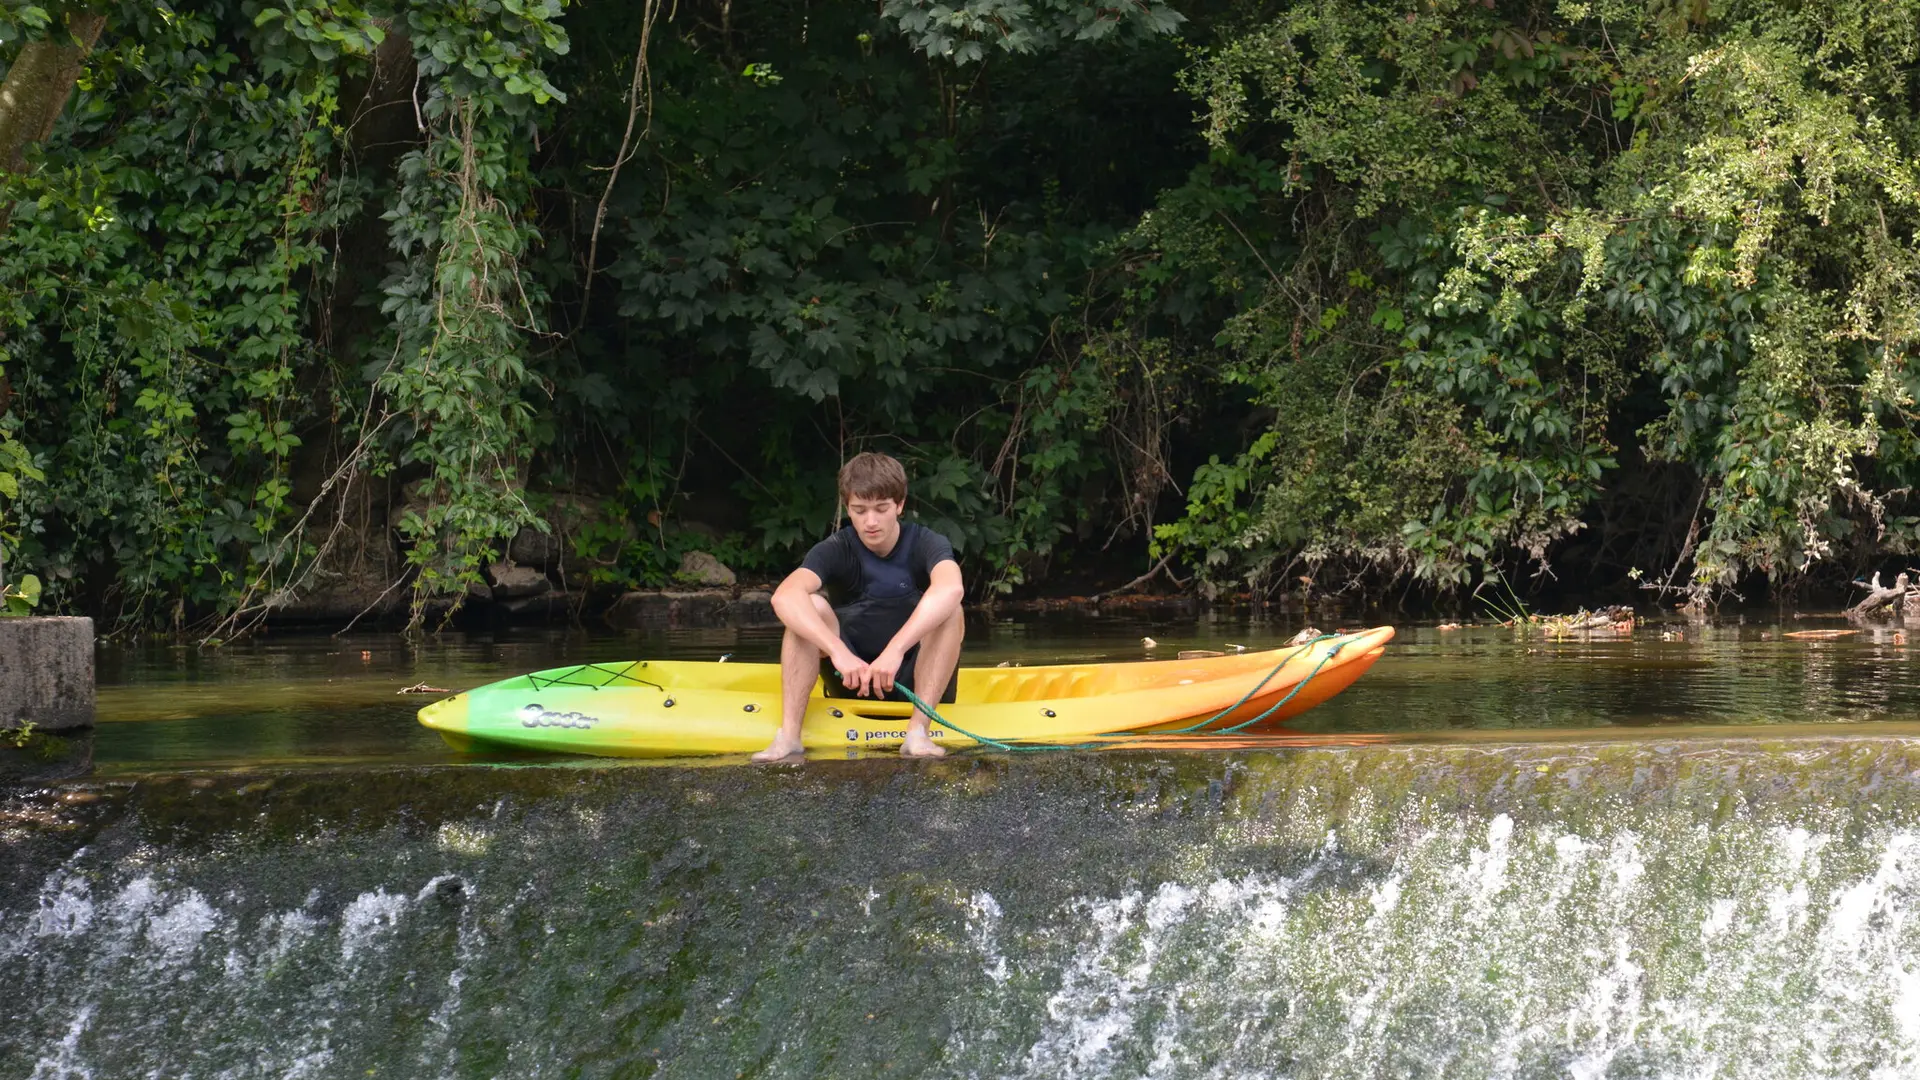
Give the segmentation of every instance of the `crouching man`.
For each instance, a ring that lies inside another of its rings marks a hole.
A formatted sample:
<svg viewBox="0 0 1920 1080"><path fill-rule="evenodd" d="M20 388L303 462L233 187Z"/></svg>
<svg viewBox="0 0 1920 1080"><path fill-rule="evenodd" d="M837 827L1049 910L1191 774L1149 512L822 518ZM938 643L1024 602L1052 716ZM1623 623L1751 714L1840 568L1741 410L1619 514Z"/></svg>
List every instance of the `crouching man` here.
<svg viewBox="0 0 1920 1080"><path fill-rule="evenodd" d="M827 697L872 697L906 701L897 686L906 685L925 702L949 703L955 700L957 666L965 627L960 607L965 588L948 539L922 526L900 521L906 498L906 471L896 459L879 453L862 453L845 463L838 476L838 495L852 523L813 547L773 594L772 607L786 629L782 646L782 709L780 726L769 748L752 755L758 763L778 760L802 753L801 725L816 677L822 679ZM940 756L946 752L929 738L930 716L915 708L901 751L906 756Z"/></svg>

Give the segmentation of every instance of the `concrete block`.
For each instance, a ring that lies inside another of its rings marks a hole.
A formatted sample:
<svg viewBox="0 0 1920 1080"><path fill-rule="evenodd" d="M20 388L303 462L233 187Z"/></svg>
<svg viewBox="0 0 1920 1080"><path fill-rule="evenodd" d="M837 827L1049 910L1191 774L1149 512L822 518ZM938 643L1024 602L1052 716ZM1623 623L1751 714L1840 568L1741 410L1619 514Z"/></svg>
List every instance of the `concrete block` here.
<svg viewBox="0 0 1920 1080"><path fill-rule="evenodd" d="M95 716L94 637L92 619L83 617L0 617L0 728L18 728L30 722L39 731L59 731L93 726Z"/></svg>
<svg viewBox="0 0 1920 1080"><path fill-rule="evenodd" d="M613 627L624 629L657 628L663 626L692 627L720 627L728 625L730 612L736 603L728 590L631 591L624 594L605 614L606 621Z"/></svg>
<svg viewBox="0 0 1920 1080"><path fill-rule="evenodd" d="M729 592L718 590L698 590L694 591L666 591L661 594L671 601L670 623L677 626L696 627L717 627L727 625L727 611L732 598Z"/></svg>
<svg viewBox="0 0 1920 1080"><path fill-rule="evenodd" d="M736 627L769 627L779 625L779 620L773 610L771 603L772 593L764 590L751 590L743 592L729 605L728 616L730 623Z"/></svg>
<svg viewBox="0 0 1920 1080"><path fill-rule="evenodd" d="M516 619L535 620L548 620L569 618L573 613L579 598L574 593L555 590L532 596L525 596L501 602L498 607L501 612Z"/></svg>
<svg viewBox="0 0 1920 1080"><path fill-rule="evenodd" d="M672 601L658 592L642 591L629 591L621 596L605 615L606 623L618 629L642 629L666 624L671 617Z"/></svg>

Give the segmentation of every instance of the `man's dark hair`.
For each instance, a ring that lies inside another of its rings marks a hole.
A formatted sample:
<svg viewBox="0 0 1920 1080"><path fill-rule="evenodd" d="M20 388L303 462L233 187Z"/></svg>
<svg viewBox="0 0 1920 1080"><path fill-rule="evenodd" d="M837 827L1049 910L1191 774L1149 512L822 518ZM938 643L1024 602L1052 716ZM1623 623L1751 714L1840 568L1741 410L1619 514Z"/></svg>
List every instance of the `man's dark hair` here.
<svg viewBox="0 0 1920 1080"><path fill-rule="evenodd" d="M842 504L855 497L875 500L890 499L897 503L905 503L907 484L905 470L899 461L887 455L874 452L865 452L855 456L844 464L838 475L838 491Z"/></svg>

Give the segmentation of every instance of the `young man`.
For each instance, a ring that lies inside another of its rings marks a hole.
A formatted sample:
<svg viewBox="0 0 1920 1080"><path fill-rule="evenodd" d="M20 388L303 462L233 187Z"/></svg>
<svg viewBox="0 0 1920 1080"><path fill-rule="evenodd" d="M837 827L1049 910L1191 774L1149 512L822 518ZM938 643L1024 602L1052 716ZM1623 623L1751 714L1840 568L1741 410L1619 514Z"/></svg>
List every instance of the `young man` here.
<svg viewBox="0 0 1920 1080"><path fill-rule="evenodd" d="M782 646L782 722L769 748L753 755L754 762L776 761L802 753L801 725L815 678L823 678L827 697L873 696L905 701L895 683L907 685L925 702L953 702L964 626L960 606L964 588L949 540L919 525L899 521L906 499L906 472L897 460L879 453L861 453L841 468L837 493L852 523L813 547L800 565L775 591L771 606L786 628ZM902 755L939 756L946 752L928 737L930 718L917 708L909 720Z"/></svg>

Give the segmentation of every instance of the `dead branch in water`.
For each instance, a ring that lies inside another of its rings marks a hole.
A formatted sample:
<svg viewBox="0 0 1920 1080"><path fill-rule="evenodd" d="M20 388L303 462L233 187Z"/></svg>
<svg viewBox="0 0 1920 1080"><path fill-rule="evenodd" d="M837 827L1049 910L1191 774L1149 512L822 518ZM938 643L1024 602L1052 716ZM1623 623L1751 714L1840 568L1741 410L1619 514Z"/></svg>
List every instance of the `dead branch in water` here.
<svg viewBox="0 0 1920 1080"><path fill-rule="evenodd" d="M1869 595L1847 611L1850 616L1865 615L1896 604L1905 598L1909 590L1909 574L1901 571L1896 577L1892 587L1879 587L1879 574L1875 574Z"/></svg>

